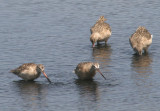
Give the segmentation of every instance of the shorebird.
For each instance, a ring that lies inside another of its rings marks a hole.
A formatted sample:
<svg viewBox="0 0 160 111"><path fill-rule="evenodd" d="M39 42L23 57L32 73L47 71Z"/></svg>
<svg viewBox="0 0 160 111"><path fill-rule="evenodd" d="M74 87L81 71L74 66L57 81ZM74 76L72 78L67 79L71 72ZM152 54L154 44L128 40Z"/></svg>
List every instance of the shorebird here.
<svg viewBox="0 0 160 111"><path fill-rule="evenodd" d="M150 46L152 42L153 35L151 35L145 27L141 26L139 26L136 31L136 32L132 34L130 38L129 37L130 44L133 49L137 54L142 55L144 49L145 54L146 53L147 53L149 45Z"/></svg>
<svg viewBox="0 0 160 111"><path fill-rule="evenodd" d="M82 62L78 64L75 70L75 74L77 75L79 79L85 80L92 79L95 75L97 70L101 75L102 75L104 79L106 79L100 71L99 66L99 64L98 63L88 62Z"/></svg>
<svg viewBox="0 0 160 111"><path fill-rule="evenodd" d="M105 41L105 45L106 44L108 40L111 35L111 29L109 24L108 24L104 22L108 19L104 18L104 16L100 16L100 17L97 21L95 25L94 23L94 27L93 25L90 30L91 32L90 40L92 43L92 48L93 46L94 48L96 41L98 45L100 43L98 42Z"/></svg>
<svg viewBox="0 0 160 111"><path fill-rule="evenodd" d="M30 81L31 79L31 81L39 77L41 73L41 71L50 83L52 82L50 80L44 71L44 66L41 64L27 63L26 63L22 65L17 68L10 71L12 73L18 76L27 81Z"/></svg>

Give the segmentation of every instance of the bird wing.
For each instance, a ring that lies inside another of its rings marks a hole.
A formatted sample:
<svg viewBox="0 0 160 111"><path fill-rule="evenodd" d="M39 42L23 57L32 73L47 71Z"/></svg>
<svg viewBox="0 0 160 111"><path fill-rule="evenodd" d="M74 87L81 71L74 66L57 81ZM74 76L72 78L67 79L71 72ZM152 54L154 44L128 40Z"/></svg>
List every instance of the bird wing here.
<svg viewBox="0 0 160 111"><path fill-rule="evenodd" d="M98 22L93 26L92 26L90 30L92 35L93 32L99 32L99 34L102 30L103 32L103 29L111 31L110 25L108 23L102 22L104 23Z"/></svg>
<svg viewBox="0 0 160 111"><path fill-rule="evenodd" d="M26 63L22 65L15 69L10 71L11 72L15 74L19 74L19 73L24 71L25 70L29 70L30 66L35 65L34 63Z"/></svg>

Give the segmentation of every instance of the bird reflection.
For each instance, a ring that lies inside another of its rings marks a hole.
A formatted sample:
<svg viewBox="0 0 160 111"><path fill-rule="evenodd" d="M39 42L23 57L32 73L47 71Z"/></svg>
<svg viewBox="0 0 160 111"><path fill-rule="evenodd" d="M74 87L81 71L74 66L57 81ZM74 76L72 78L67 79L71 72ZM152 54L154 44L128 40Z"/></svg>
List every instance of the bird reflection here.
<svg viewBox="0 0 160 111"><path fill-rule="evenodd" d="M96 104L98 100L100 100L99 90L98 89L98 85L97 85L98 83L92 80L86 81L77 79L75 82L76 86L77 84L77 89L79 92L80 98L79 96L80 101L79 99L80 105L78 105L83 107L80 107L80 110L84 110L97 109L97 104Z"/></svg>
<svg viewBox="0 0 160 111"><path fill-rule="evenodd" d="M137 55L133 55L132 60L132 61L131 65L132 69L136 74L132 74L134 75L131 77L135 78L137 86L138 85L148 85L150 84L148 80L150 78L148 78L151 73L152 75L152 69L151 67L152 59L151 55L147 54L145 54L141 56Z"/></svg>
<svg viewBox="0 0 160 111"><path fill-rule="evenodd" d="M36 109L44 106L45 105L47 104L45 102L43 103L39 101L43 101L41 100L45 101L46 96L47 94L47 90L46 85L38 83L34 81L29 81L27 82L23 80L19 80L21 81L14 81L14 84L13 84L15 88L17 94L20 95L23 100L24 102L25 100L26 105L25 103L25 107L28 107L32 109Z"/></svg>
<svg viewBox="0 0 160 111"><path fill-rule="evenodd" d="M97 60L98 64L99 62L102 68L105 67L107 67L105 66L110 64L110 57L112 53L111 46L107 45L98 45L98 46L93 48L92 56L93 56L95 60L96 62Z"/></svg>

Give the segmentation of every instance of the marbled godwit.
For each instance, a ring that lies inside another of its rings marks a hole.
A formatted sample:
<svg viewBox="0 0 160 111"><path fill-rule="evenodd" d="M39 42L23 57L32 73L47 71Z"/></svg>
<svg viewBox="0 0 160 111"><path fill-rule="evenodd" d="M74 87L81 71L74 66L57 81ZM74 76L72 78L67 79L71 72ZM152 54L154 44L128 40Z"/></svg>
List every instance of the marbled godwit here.
<svg viewBox="0 0 160 111"><path fill-rule="evenodd" d="M97 70L104 78L105 79L106 79L100 71L99 68L99 64L98 63L88 62L82 62L78 64L75 70L75 74L79 77L78 78L83 80L92 79L95 75Z"/></svg>
<svg viewBox="0 0 160 111"><path fill-rule="evenodd" d="M32 80L33 80L39 77L41 73L41 71L50 83L52 82L50 80L44 71L44 66L41 64L27 63L24 64L15 69L10 71L11 72L27 81Z"/></svg>
<svg viewBox="0 0 160 111"><path fill-rule="evenodd" d="M93 46L94 48L96 41L98 45L100 43L98 42L105 41L106 44L108 40L111 35L111 29L109 24L105 23L106 20L108 20L103 17L105 16L101 16L94 26L92 26L90 30L91 32L90 40L92 43L92 48Z"/></svg>
<svg viewBox="0 0 160 111"><path fill-rule="evenodd" d="M145 53L146 51L147 53L148 48L152 42L152 37L153 37L148 31L145 27L139 26L136 31L137 32L133 33L129 39L131 47L132 47L137 54L142 55L143 49Z"/></svg>

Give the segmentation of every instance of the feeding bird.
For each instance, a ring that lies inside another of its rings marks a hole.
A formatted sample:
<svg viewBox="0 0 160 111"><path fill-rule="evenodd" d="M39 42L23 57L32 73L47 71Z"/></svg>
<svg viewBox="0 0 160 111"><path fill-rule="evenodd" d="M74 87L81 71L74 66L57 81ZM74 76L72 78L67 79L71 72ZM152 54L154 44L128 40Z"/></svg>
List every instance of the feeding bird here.
<svg viewBox="0 0 160 111"><path fill-rule="evenodd" d="M78 64L75 70L75 74L77 75L79 79L85 80L92 79L95 75L97 70L101 75L102 75L104 79L106 79L101 72L99 68L99 63L95 62L97 63L89 62L82 62Z"/></svg>
<svg viewBox="0 0 160 111"><path fill-rule="evenodd" d="M130 44L133 49L137 54L142 55L143 51L146 53L147 53L149 45L150 46L152 42L153 35L151 35L145 27L141 26L139 26L135 32L136 33L133 33L129 39Z"/></svg>
<svg viewBox="0 0 160 111"><path fill-rule="evenodd" d="M38 78L40 75L41 73L41 71L50 83L52 82L50 80L44 71L44 66L41 64L30 63L26 63L24 64L23 64L17 68L10 71L12 73L18 76L27 81L31 81Z"/></svg>
<svg viewBox="0 0 160 111"><path fill-rule="evenodd" d="M100 43L98 42L105 41L105 45L106 44L108 40L111 35L111 28L109 24L108 24L104 22L108 19L104 18L104 16L100 16L100 17L97 21L95 25L94 23L94 27L93 25L90 30L91 32L90 40L92 43L92 48L93 46L94 48L96 41L98 45Z"/></svg>

